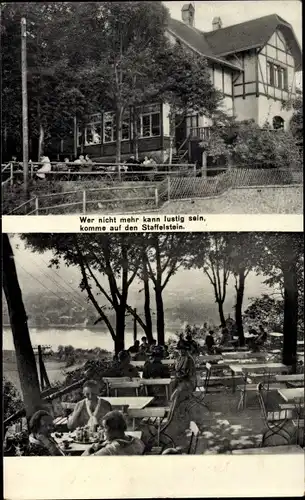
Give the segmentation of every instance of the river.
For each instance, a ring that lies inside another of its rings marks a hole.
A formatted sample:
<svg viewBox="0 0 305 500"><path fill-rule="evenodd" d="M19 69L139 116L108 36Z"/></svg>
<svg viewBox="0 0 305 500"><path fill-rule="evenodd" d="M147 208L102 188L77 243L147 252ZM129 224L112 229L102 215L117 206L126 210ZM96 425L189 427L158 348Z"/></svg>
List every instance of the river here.
<svg viewBox="0 0 305 500"><path fill-rule="evenodd" d="M79 348L88 349L97 347L109 351L113 351L113 341L109 333L103 332L97 329L93 330L82 328L30 328L30 334L32 345L50 345L52 349L56 351L59 345L71 345L75 348ZM3 352L3 369L3 373L15 386L20 392L20 383L15 358L10 355L14 348L11 330L9 327L3 327ZM54 360L50 361L46 358L45 363L46 369L51 383L58 381L64 380L64 373L65 363ZM125 335L125 347L128 348L133 344L133 332L127 331ZM171 331L167 331L165 336L166 340L171 336L174 336L176 329ZM141 329L138 333L138 340L144 335Z"/></svg>

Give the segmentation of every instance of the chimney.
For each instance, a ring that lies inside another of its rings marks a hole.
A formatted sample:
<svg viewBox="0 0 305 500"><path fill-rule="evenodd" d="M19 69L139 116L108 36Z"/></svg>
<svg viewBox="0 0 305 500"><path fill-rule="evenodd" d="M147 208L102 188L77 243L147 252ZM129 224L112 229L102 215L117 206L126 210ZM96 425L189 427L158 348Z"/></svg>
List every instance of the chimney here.
<svg viewBox="0 0 305 500"><path fill-rule="evenodd" d="M213 31L217 30L222 28L222 21L220 17L214 17L212 23L212 27Z"/></svg>
<svg viewBox="0 0 305 500"><path fill-rule="evenodd" d="M194 18L195 10L194 6L190 3L189 4L185 4L182 8L182 21L186 24L191 27L194 27Z"/></svg>

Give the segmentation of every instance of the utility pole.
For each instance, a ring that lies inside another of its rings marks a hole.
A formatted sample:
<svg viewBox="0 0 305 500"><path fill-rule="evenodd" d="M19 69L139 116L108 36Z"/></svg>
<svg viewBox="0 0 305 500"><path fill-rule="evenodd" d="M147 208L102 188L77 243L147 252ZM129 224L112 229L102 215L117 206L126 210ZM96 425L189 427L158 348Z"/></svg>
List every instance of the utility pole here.
<svg viewBox="0 0 305 500"><path fill-rule="evenodd" d="M28 136L28 105L27 82L27 45L26 36L27 38L26 29L26 19L22 17L21 22L21 62L22 84L22 113L23 147L23 170L24 190L27 197L28 193L28 181L29 177L28 160L29 153Z"/></svg>

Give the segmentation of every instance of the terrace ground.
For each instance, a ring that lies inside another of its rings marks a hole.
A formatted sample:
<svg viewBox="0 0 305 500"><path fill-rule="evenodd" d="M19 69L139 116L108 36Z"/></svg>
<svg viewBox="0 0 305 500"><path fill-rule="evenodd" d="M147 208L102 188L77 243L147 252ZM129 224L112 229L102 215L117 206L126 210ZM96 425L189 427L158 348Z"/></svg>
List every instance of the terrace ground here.
<svg viewBox="0 0 305 500"><path fill-rule="evenodd" d="M251 393L247 399L246 409L237 410L240 395L239 391L233 394L230 388L224 388L221 392L207 394L205 400L208 406L208 410L201 406L196 406L194 418L200 430L199 440L196 454L209 454L230 453L233 449L252 448L258 448L261 444L263 434L267 429L263 419L259 405L258 399L255 392ZM274 410L278 409L278 404L284 402L276 392L271 392L268 404L268 410ZM287 444L283 438L276 436L267 440L264 446L278 446ZM292 423L288 423L287 427L291 436L291 444L295 444L295 429Z"/></svg>

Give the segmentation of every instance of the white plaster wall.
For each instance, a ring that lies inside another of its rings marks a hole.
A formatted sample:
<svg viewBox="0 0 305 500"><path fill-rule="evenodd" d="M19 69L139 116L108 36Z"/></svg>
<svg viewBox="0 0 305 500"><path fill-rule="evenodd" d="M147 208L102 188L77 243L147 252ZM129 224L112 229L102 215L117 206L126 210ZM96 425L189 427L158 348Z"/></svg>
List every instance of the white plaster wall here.
<svg viewBox="0 0 305 500"><path fill-rule="evenodd" d="M253 119L256 121L258 120L258 98L255 96L248 96L244 99L241 97L235 98L234 101L235 115L238 121Z"/></svg>
<svg viewBox="0 0 305 500"><path fill-rule="evenodd" d="M232 95L232 72L226 69L225 68L224 75L224 93L227 94Z"/></svg>
<svg viewBox="0 0 305 500"><path fill-rule="evenodd" d="M285 129L287 130L289 127L289 122L292 116L293 112L292 110L283 110L281 101L276 101L273 99L269 99L265 96L259 96L258 101L258 124L262 127L267 120L272 126L272 121L274 116L281 116L285 121Z"/></svg>

